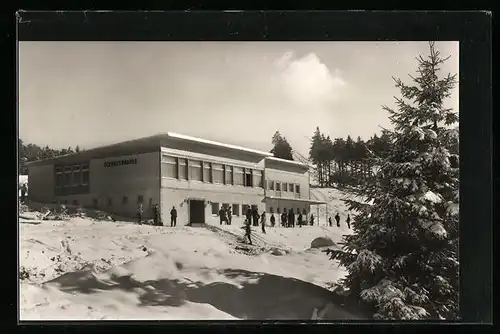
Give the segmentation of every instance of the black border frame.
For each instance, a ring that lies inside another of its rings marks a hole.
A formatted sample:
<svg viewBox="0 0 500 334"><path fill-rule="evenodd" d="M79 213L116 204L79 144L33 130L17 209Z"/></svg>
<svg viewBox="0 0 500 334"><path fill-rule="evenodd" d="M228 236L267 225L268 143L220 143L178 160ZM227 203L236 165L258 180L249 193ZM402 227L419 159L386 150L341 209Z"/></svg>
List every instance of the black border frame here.
<svg viewBox="0 0 500 334"><path fill-rule="evenodd" d="M493 234L492 175L492 155L491 32L492 14L484 11L466 12L451 11L447 12L330 11L290 12L277 11L225 12L32 12L21 12L16 13L17 35L20 41L51 40L55 41L76 40L82 41L129 40L155 41L208 40L228 41L263 40L273 41L288 40L342 41L357 40L371 41L390 40L451 40L460 42L460 135L461 191L460 248L461 272L461 310L463 323L493 323L492 294L492 238ZM262 325L259 321L238 322L230 329L249 329L245 324ZM385 331L395 328L394 324L374 323L373 327ZM197 324L227 324L232 322L209 322L201 321ZM48 322L33 323L23 322L21 328L31 324L48 325ZM15 306L17 319L17 293L10 305ZM168 326L186 322L161 322ZM299 324L299 321L286 321L279 324ZM67 331L72 323L61 322ZM140 322L121 322L132 326ZM16 123L15 133L16 143L18 131ZM82 328L86 332L92 327L86 326ZM148 325L160 322L141 322ZM190 330L197 328L190 323ZM57 328L50 326L50 333ZM99 322L99 327L108 323ZM17 65L14 70L17 79ZM14 95L16 107L18 98ZM117 325L115 329L123 328Z"/></svg>

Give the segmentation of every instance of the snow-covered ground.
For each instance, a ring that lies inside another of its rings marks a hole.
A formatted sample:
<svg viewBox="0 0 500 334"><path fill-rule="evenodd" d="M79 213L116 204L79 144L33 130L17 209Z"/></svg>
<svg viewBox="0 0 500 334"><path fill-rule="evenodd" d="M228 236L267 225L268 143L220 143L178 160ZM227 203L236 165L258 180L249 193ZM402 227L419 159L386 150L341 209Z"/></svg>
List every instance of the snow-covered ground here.
<svg viewBox="0 0 500 334"><path fill-rule="evenodd" d="M328 287L345 273L319 249L310 249L311 241L317 237L328 236L335 242L340 241L342 234L351 232L344 226L334 227L319 226L296 228L268 227L265 235L255 226L252 234L255 246L252 254L238 240L243 234L240 222L236 220L231 226L221 226L214 220L208 228L175 227L156 227L123 222L94 221L86 218L73 218L67 222L46 221L36 224L22 220L20 224L20 311L21 320L161 319L165 320L234 319L310 319L314 309L323 311L323 319L355 319L360 317L332 303L333 297Z"/></svg>

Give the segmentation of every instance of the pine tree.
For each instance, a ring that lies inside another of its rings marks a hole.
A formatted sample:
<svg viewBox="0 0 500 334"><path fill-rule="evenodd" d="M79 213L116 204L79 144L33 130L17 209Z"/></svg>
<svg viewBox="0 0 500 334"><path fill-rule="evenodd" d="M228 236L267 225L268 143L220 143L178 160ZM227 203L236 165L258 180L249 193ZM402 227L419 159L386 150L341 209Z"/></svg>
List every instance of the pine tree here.
<svg viewBox="0 0 500 334"><path fill-rule="evenodd" d="M274 157L275 157L288 160L293 160L293 158L292 151L293 151L291 146L285 137L281 135L279 131L276 131L274 135L273 136L272 141L273 147L270 153L273 153Z"/></svg>
<svg viewBox="0 0 500 334"><path fill-rule="evenodd" d="M374 317L380 319L405 320L430 319L456 319L458 311L459 264L458 257L458 225L459 181L458 165L452 166L451 159L459 153L450 150L458 147L458 131L449 127L459 122L457 114L443 107L443 100L448 97L456 82L454 74L438 79L439 66L445 61L434 48L434 43L430 43L430 55L425 60L421 55L418 59L418 76L412 79L412 85L407 85L395 78L396 85L401 91L402 98L396 98L397 111L386 107L395 130L386 132L392 142L386 158L378 158L379 170L371 182L366 183L359 194L364 202L346 201L355 212L353 223L354 235L343 236L342 250L328 250L332 259L337 259L349 272L341 282L351 295L359 298L373 309Z"/></svg>

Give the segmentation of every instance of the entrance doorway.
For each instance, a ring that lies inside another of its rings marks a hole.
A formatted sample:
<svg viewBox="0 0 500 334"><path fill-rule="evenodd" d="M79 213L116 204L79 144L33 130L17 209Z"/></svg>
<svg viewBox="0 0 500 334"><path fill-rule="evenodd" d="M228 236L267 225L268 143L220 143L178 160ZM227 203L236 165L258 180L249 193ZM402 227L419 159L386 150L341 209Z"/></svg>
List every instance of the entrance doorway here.
<svg viewBox="0 0 500 334"><path fill-rule="evenodd" d="M190 200L189 203L189 223L192 224L204 224L205 222L205 208L204 201L202 200Z"/></svg>

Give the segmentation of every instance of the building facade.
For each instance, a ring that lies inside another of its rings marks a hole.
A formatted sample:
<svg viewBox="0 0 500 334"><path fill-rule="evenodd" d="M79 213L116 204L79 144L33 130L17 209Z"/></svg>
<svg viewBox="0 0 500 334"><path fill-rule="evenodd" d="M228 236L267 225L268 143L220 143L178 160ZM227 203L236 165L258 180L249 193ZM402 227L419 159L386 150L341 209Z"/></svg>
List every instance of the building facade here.
<svg viewBox="0 0 500 334"><path fill-rule="evenodd" d="M291 209L295 212L308 213L310 203L318 204L309 198L309 183L308 166L297 162L273 158L270 153L171 133L163 134L85 151L52 159L37 161L28 164L29 201L33 203L64 204L98 209L118 215L131 217L135 215L138 205L142 202L146 218L152 216L152 206L159 203L164 224L169 224L171 207L175 207L178 213L177 223L181 225L206 223L210 219L216 218L221 207L231 207L234 218L241 217L248 207L257 208L259 212L278 213Z"/></svg>

